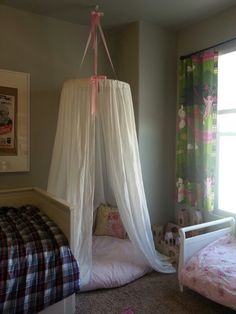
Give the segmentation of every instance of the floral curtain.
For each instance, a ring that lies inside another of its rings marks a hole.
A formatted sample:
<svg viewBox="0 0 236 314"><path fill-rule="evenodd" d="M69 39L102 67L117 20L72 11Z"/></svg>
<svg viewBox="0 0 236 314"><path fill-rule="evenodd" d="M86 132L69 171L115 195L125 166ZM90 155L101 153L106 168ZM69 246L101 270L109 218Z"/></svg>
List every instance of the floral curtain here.
<svg viewBox="0 0 236 314"><path fill-rule="evenodd" d="M177 112L177 132L176 155L176 194L177 202L198 209L212 210L214 206L215 165L216 159L216 143L217 91L217 74L218 56L216 52L212 51L207 51L180 60L179 69L179 98Z"/></svg>

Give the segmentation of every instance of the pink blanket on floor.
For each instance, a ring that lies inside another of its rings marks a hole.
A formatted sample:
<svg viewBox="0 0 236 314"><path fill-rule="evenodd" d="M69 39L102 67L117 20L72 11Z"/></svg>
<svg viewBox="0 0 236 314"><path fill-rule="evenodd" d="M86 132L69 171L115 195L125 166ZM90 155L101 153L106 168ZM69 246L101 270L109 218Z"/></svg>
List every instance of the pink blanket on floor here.
<svg viewBox="0 0 236 314"><path fill-rule="evenodd" d="M92 265L90 282L80 290L84 291L107 288L119 287L141 277L152 270L144 259L138 252L129 239L121 239L109 236L93 236L92 259L93 257Z"/></svg>
<svg viewBox="0 0 236 314"><path fill-rule="evenodd" d="M191 258L186 264L180 275L180 277L182 284L219 303L226 306L236 309L236 238L229 235L215 241L203 249Z"/></svg>

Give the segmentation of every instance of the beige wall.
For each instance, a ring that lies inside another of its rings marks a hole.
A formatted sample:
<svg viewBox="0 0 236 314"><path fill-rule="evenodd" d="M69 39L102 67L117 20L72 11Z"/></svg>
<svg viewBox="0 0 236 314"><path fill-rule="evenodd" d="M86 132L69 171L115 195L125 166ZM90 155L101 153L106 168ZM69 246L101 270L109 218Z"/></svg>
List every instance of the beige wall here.
<svg viewBox="0 0 236 314"><path fill-rule="evenodd" d="M173 217L174 209L174 193L173 189L174 181L174 171L175 121L176 87L176 38L175 34L164 30L156 25L144 22L135 22L125 26L120 30L116 31L117 42L116 43L116 56L119 79L128 82L131 87L133 97L137 128L142 169L144 184L151 222L165 223Z"/></svg>
<svg viewBox="0 0 236 314"><path fill-rule="evenodd" d="M204 49L211 46L215 45L223 41L236 37L236 7L229 10L225 11L220 14L216 15L190 27L184 29L178 33L178 56L183 55L191 53L200 49Z"/></svg>
<svg viewBox="0 0 236 314"><path fill-rule="evenodd" d="M132 95L137 132L138 130L138 108L139 86L139 22L134 22L123 26L120 30L115 29L111 32L110 30L110 38L113 33L113 52L117 73L118 79L126 82L130 84Z"/></svg>
<svg viewBox="0 0 236 314"><path fill-rule="evenodd" d="M0 188L7 188L27 186L38 186L44 188L46 187L57 119L60 92L63 81L69 78L81 76L87 76L91 74L89 66L90 62L86 60L85 65L78 76L80 62L88 34L88 28L76 25L50 18L28 13L3 6L0 6L0 68L16 71L29 72L31 77L30 100L31 146L31 170L27 173L0 173Z"/></svg>
<svg viewBox="0 0 236 314"><path fill-rule="evenodd" d="M142 22L140 23L139 62L139 112L138 116L140 152L143 174L144 183L151 221L158 223L164 223L173 220L174 206L174 179L175 147L176 79L176 35L154 24Z"/></svg>

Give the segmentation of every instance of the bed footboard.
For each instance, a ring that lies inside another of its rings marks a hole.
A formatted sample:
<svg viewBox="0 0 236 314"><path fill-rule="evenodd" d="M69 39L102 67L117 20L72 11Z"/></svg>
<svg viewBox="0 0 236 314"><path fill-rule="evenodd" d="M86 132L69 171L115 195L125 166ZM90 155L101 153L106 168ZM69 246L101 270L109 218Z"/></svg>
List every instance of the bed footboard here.
<svg viewBox="0 0 236 314"><path fill-rule="evenodd" d="M231 234L235 233L235 220L232 216L227 218L225 218L196 225L194 225L182 228L179 230L180 238L180 250L178 270L178 276L179 280L180 290L183 291L183 286L181 283L180 275L183 268L185 264L189 259L193 255L207 245L217 239L227 234L231 233ZM186 233L192 231L209 228L210 227L216 227L219 229L212 231L203 233L203 234L193 236L193 237L186 238ZM220 226L223 225L223 227Z"/></svg>

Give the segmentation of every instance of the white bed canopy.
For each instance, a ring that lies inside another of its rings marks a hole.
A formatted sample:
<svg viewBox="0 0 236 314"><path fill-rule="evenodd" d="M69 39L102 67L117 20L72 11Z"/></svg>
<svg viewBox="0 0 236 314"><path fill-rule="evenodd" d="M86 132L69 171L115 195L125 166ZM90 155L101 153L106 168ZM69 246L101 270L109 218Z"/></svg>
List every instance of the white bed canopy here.
<svg viewBox="0 0 236 314"><path fill-rule="evenodd" d="M175 271L168 259L155 251L149 216L143 184L134 116L130 87L127 83L96 77L89 79L77 79L66 81L63 86L61 95L57 128L48 184L48 191L73 204L76 208L75 229L75 256L79 262L81 275L81 287L89 281L92 262L92 230L96 208L102 203L109 203L117 206L124 226L130 239L147 261L152 268L160 272L169 273ZM94 113L94 93L96 85L98 91L96 103L98 107Z"/></svg>

